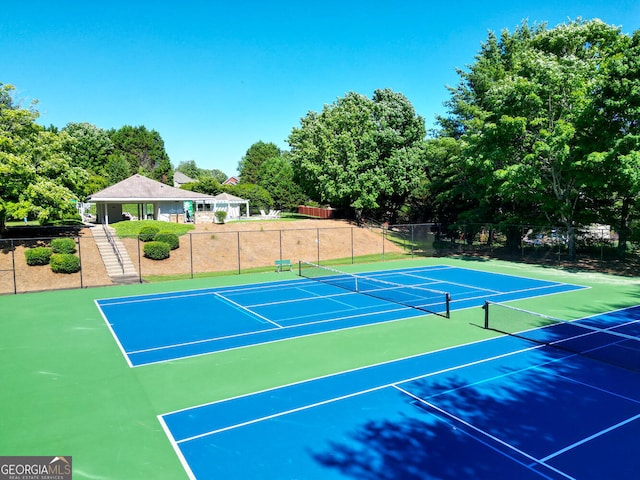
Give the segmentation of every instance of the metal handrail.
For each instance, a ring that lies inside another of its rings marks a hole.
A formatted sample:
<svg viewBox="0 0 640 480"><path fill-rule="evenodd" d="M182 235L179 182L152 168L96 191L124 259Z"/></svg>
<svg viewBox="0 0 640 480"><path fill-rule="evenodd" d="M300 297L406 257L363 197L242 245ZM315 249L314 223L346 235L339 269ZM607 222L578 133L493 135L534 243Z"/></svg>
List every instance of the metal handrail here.
<svg viewBox="0 0 640 480"><path fill-rule="evenodd" d="M125 271L124 261L115 240L110 232L106 223L103 223L102 226L108 241L111 245L118 261L121 267L123 275Z"/></svg>

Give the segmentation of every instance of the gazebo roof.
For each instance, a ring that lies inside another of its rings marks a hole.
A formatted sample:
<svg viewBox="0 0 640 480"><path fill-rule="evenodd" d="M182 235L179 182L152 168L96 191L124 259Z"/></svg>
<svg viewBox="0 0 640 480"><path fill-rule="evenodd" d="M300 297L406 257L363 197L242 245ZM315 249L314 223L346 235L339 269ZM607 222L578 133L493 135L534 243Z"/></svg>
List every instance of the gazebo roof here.
<svg viewBox="0 0 640 480"><path fill-rule="evenodd" d="M213 197L213 199L217 201L238 202L246 202L246 200L236 196L223 192Z"/></svg>
<svg viewBox="0 0 640 480"><path fill-rule="evenodd" d="M136 174L120 182L93 194L89 197L88 201L102 203L108 202L125 203L132 203L151 202L160 200L167 201L204 200L211 200L215 198L213 196L181 189L170 186L143 176L139 174Z"/></svg>

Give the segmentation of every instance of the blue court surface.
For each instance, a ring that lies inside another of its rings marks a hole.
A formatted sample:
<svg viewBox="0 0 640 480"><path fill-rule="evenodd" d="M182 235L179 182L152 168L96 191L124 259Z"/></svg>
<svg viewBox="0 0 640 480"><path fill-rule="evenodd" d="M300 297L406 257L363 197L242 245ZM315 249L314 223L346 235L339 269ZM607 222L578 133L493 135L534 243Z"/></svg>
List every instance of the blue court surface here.
<svg viewBox="0 0 640 480"><path fill-rule="evenodd" d="M354 370L166 414L160 420L190 478L205 479L237 478L294 479L463 479L486 480L568 479L593 480L638 478L640 459L637 449L640 436L640 369L638 341L628 343L578 326L582 322L639 336L640 306L573 322L577 326L558 325L534 330L534 334L554 342L563 339L591 338L584 353L607 349L604 361L511 335ZM627 368L616 367L605 359L617 356L608 350L626 351L630 361Z"/></svg>
<svg viewBox="0 0 640 480"><path fill-rule="evenodd" d="M137 366L342 329L421 316L426 314L413 308L305 278L277 282L98 300L96 303L130 366ZM358 276L415 287L426 288L450 293L452 310L480 306L484 300L500 302L576 290L584 287L567 284L446 266L427 266L423 267L369 272Z"/></svg>

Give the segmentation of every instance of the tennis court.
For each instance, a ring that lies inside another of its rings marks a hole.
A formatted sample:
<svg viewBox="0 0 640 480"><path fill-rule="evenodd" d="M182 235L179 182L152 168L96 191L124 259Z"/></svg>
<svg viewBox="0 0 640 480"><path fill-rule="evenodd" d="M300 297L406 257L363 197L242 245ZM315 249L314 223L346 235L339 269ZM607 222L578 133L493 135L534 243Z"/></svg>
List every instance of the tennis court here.
<svg viewBox="0 0 640 480"><path fill-rule="evenodd" d="M502 479L577 479L636 478L640 462L636 449L640 431L640 341L640 307L622 309L568 323L560 322L539 328L358 369L161 415L159 418L190 478L286 478L325 479L341 478ZM482 311L478 309L478 324L482 324Z"/></svg>
<svg viewBox="0 0 640 480"><path fill-rule="evenodd" d="M288 280L249 285L175 292L159 294L97 300L96 303L130 366L138 366L343 329L422 316L428 313L445 314L450 309L462 309L481 305L484 300L506 301L567 292L585 288L581 286L443 265L437 265L362 273L355 276L310 264L305 277L290 276Z"/></svg>

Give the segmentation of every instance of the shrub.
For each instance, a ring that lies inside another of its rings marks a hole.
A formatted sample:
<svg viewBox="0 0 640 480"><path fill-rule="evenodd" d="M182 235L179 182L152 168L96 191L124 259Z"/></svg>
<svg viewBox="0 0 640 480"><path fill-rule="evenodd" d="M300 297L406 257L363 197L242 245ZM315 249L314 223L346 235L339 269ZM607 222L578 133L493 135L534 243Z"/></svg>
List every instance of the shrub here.
<svg viewBox="0 0 640 480"><path fill-rule="evenodd" d="M170 255L170 245L164 242L156 241L150 241L144 245L144 256L151 259L156 260L160 260L168 258Z"/></svg>
<svg viewBox="0 0 640 480"><path fill-rule="evenodd" d="M168 244L171 250L175 250L175 249L179 248L179 238L176 234L168 232L161 232L154 235L153 241L163 242Z"/></svg>
<svg viewBox="0 0 640 480"><path fill-rule="evenodd" d="M55 220L49 223L54 226L79 226L84 224L84 223L80 217L78 215L78 218L64 218L59 220Z"/></svg>
<svg viewBox="0 0 640 480"><path fill-rule="evenodd" d="M51 248L53 253L60 253L71 254L75 253L76 249L76 242L71 238L56 238L51 241Z"/></svg>
<svg viewBox="0 0 640 480"><path fill-rule="evenodd" d="M31 266L41 265L45 265L49 264L51 257L52 253L52 249L48 247L35 247L29 249L25 251L25 256L27 264Z"/></svg>
<svg viewBox="0 0 640 480"><path fill-rule="evenodd" d="M65 253L55 253L51 256L51 260L50 262L52 271L56 273L77 273L80 269L80 259L76 255Z"/></svg>
<svg viewBox="0 0 640 480"><path fill-rule="evenodd" d="M139 232L139 237L141 241L145 242L149 242L153 241L155 235L161 231L158 227L150 225L146 225L141 228Z"/></svg>
<svg viewBox="0 0 640 480"><path fill-rule="evenodd" d="M224 224L227 216L227 212L223 210L219 210L215 212L215 216L218 223Z"/></svg>

